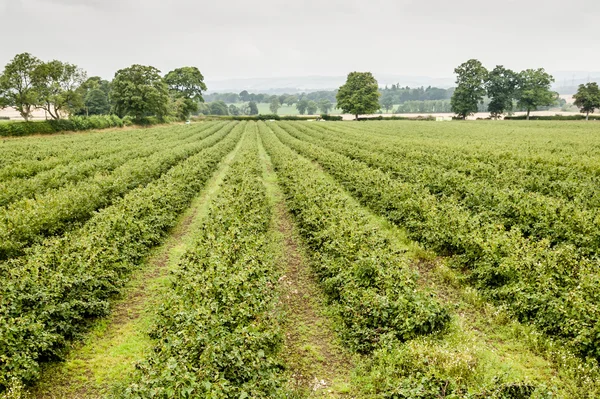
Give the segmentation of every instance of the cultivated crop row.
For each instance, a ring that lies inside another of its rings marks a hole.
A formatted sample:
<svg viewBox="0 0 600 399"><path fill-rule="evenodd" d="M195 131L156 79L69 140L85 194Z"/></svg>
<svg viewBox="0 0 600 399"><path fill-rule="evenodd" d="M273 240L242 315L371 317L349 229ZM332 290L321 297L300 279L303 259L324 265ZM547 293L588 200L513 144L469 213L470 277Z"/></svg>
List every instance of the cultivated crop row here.
<svg viewBox="0 0 600 399"><path fill-rule="evenodd" d="M520 148L508 151L505 143L495 143L492 138L486 140L485 144L474 145L458 131L455 136L444 140L436 136L435 140L424 133L422 138L411 131L396 131L395 135L383 134L386 130L382 127L365 126L360 130L350 127L343 127L315 125L305 133L329 140L349 144L370 152L394 158L402 164L395 168L393 172L397 177L406 181L425 184L433 194L442 194L440 187L451 185L455 193L461 196L470 184L491 185L499 189L514 190L528 194L576 202L579 207L597 208L600 203L600 194L597 189L600 167L599 152L580 148L574 149L567 142L562 148L559 143L549 145L544 142L530 145L521 138L515 138L515 142L520 144Z"/></svg>
<svg viewBox="0 0 600 399"><path fill-rule="evenodd" d="M498 187L493 179L470 179L458 172L446 170L437 163L453 157L452 153L443 154L439 153L437 158L426 165L414 163L413 159L399 156L379 145L372 145L369 139L364 139L362 144L333 141L323 136L319 138L310 135L311 130L305 126L293 125L281 125L296 138L316 144L358 160L385 171L398 180L411 184L422 189L425 195L433 194L442 202L450 198L460 204L464 209L485 223L501 224L508 230L515 228L520 230L524 236L534 239L547 239L552 246L562 243L574 244L586 256L593 256L600 253L600 232L597 228L600 217L600 207L582 207L581 201L574 201L563 198L549 197L536 192L530 192L517 187ZM589 188L593 183L586 184L570 180L569 185L581 185ZM460 168L470 175L466 164ZM514 176L519 176L520 172L512 170Z"/></svg>
<svg viewBox="0 0 600 399"><path fill-rule="evenodd" d="M549 240L530 240L517 228L508 229L469 212L453 197L439 198L429 193L421 186L400 181L384 171L326 148L296 139L277 126L273 125L278 137L287 145L320 164L356 198L374 211L405 229L411 237L443 255L452 255L454 263L468 271L471 281L489 297L506 305L521 321L533 323L548 334L562 338L582 355L600 358L600 301L598 261L582 256L575 246L564 244L552 246ZM285 125L288 130L293 131L298 125Z"/></svg>
<svg viewBox="0 0 600 399"><path fill-rule="evenodd" d="M107 174L123 164L134 159L146 157L154 153L172 148L207 137L203 130L208 130L207 133L213 134L217 127L207 125L200 129L190 128L188 132L183 132L173 129L173 131L163 132L154 138L151 133L148 137L125 140L118 145L114 144L102 144L101 149L109 148L112 150L106 154L99 154L94 158L85 158L81 160L71 160L66 164L62 164L51 169L38 173L30 178L13 178L0 182L0 206L4 206L22 198L29 198L40 195L47 191L61 187L67 184L80 181L100 173ZM23 149L24 155L27 155L27 150Z"/></svg>
<svg viewBox="0 0 600 399"><path fill-rule="evenodd" d="M0 209L0 260L21 255L25 247L47 236L59 234L72 228L90 218L94 211L109 205L116 199L138 186L142 186L158 178L164 173L180 162L204 149L214 145L229 133L235 124L231 123L214 133L211 129L204 131L195 139L178 146L159 151L145 158L134 159L125 163L109 174L99 174L90 179L67 185L58 189L49 191L34 199L23 199Z"/></svg>
<svg viewBox="0 0 600 399"><path fill-rule="evenodd" d="M280 142L269 128L278 129L276 124L259 123L261 137L277 172L290 209L311 252L315 271L332 307L342 321L341 335L349 347L360 352L371 352L385 334L404 340L441 330L449 320L449 314L434 298L418 290L415 283L416 275L398 249L394 249L390 241L370 219L369 215L343 193L342 189L326 177L313 165L299 156Z"/></svg>
<svg viewBox="0 0 600 399"><path fill-rule="evenodd" d="M175 166L154 182L131 191L112 205L99 211L81 228L67 233L61 237L51 238L31 248L26 256L0 264L0 277L3 283L0 289L0 390L10 385L13 380L31 382L38 378L42 361L61 357L66 343L79 334L91 318L107 315L109 307L109 298L120 290L130 273L175 223L178 216L203 187L222 158L234 148L244 129L243 123L227 128L215 136L213 143L202 150L199 148L184 161Z"/></svg>
<svg viewBox="0 0 600 399"><path fill-rule="evenodd" d="M262 170L258 155L256 124L251 124L242 141L241 147L232 164L201 228L196 234L194 242L182 258L172 278L171 286L165 301L160 307L158 321L151 334L158 342L149 358L138 367L135 381L125 393L124 397L149 398L200 397L211 398L285 398L282 393L281 362L277 359L282 342L282 333L275 309L278 299L276 287L280 272L275 263L270 232L271 208L262 179Z"/></svg>
<svg viewBox="0 0 600 399"><path fill-rule="evenodd" d="M25 178L33 176L38 173L62 165L68 165L73 162L95 158L102 155L114 153L123 145L131 145L151 143L162 137L183 137L192 131L184 126L166 126L147 129L142 129L130 131L105 132L97 134L75 135L69 135L54 137L50 140L46 138L29 138L10 140L1 143L3 161L0 167L0 180L21 177Z"/></svg>

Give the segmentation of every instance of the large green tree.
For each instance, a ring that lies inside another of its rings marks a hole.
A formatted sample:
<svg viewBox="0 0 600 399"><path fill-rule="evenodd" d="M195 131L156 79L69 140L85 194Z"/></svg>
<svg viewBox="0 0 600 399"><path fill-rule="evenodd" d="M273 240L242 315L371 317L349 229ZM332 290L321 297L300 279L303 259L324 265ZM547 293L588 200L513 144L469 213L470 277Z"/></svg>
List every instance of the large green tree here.
<svg viewBox="0 0 600 399"><path fill-rule="evenodd" d="M37 102L38 107L46 111L51 118L57 120L66 115L70 114L84 106L84 99L79 88L86 80L86 73L80 68L73 64L61 62L57 60L52 61L39 64L34 70L32 75L34 88L37 93Z"/></svg>
<svg viewBox="0 0 600 399"><path fill-rule="evenodd" d="M169 72L164 79L169 88L169 91L174 101L180 100L179 114L178 117L185 119L189 117L192 113L198 112L198 103L203 101L202 92L208 90L204 82L204 78L200 71L195 67L182 67Z"/></svg>
<svg viewBox="0 0 600 399"><path fill-rule="evenodd" d="M17 54L6 66L0 77L0 106L4 107L9 106L14 107L27 122L30 118L33 111L37 108L38 98L38 94L34 86L33 77L34 72L38 66L42 64L42 61L28 53Z"/></svg>
<svg viewBox="0 0 600 399"><path fill-rule="evenodd" d="M308 101L306 111L308 115L314 115L316 112L318 108L318 104L314 101L310 100L312 101Z"/></svg>
<svg viewBox="0 0 600 399"><path fill-rule="evenodd" d="M83 106L74 113L79 115L102 115L109 114L111 110L110 99L109 101L110 82L97 76L88 78L79 88L78 91L83 99Z"/></svg>
<svg viewBox="0 0 600 399"><path fill-rule="evenodd" d="M248 104L248 111L249 115L258 115L259 111L258 112L258 107L255 101L250 101Z"/></svg>
<svg viewBox="0 0 600 399"><path fill-rule="evenodd" d="M318 105L319 109L322 114L328 114L333 107L333 105L331 101L327 99L321 99L318 103Z"/></svg>
<svg viewBox="0 0 600 399"><path fill-rule="evenodd" d="M380 106L388 112L389 112L389 110L393 108L394 103L394 99L391 93L387 93L382 96L382 97L380 101Z"/></svg>
<svg viewBox="0 0 600 399"><path fill-rule="evenodd" d="M575 100L574 105L578 107L582 113L586 113L586 120L589 120L589 114L594 113L595 109L600 109L600 90L597 82L591 82L584 85L584 84L579 85L578 91L573 97Z"/></svg>
<svg viewBox="0 0 600 399"><path fill-rule="evenodd" d="M519 81L519 74L500 65L489 72L485 85L490 102L488 106L488 110L493 118L497 118L506 112L512 111L513 107L513 101L515 97L517 88Z"/></svg>
<svg viewBox="0 0 600 399"><path fill-rule="evenodd" d="M472 114L478 112L478 104L481 103L486 92L484 85L488 74L487 69L483 66L481 62L475 59L471 59L457 67L454 71L457 76L456 82L457 86L451 99L451 109L456 115L463 119Z"/></svg>
<svg viewBox="0 0 600 399"><path fill-rule="evenodd" d="M307 99L300 99L296 104L296 108L301 116L305 114L309 103Z"/></svg>
<svg viewBox="0 0 600 399"><path fill-rule="evenodd" d="M273 114L277 114L279 107L280 109L281 104L278 97L276 96L273 98L272 98L269 106L270 110Z"/></svg>
<svg viewBox="0 0 600 399"><path fill-rule="evenodd" d="M340 87L336 96L337 100L337 107L342 109L343 112L353 114L358 121L358 114L370 114L376 112L379 108L379 98L380 94L378 90L378 84L371 72L352 72L348 74L346 83Z"/></svg>
<svg viewBox="0 0 600 399"><path fill-rule="evenodd" d="M229 109L227 105L224 101L218 100L220 101L215 101L208 104L210 109L210 114L213 115L229 115Z"/></svg>
<svg viewBox="0 0 600 399"><path fill-rule="evenodd" d="M168 112L169 96L168 86L160 75L160 71L154 67L135 64L128 68L122 69L117 72L111 86L111 99L114 105L115 112L121 116L129 115L139 120L146 116L155 115L159 117L165 116Z"/></svg>
<svg viewBox="0 0 600 399"><path fill-rule="evenodd" d="M551 86L555 79L542 68L538 69L528 69L519 73L519 83L517 89L517 94L518 106L527 111L527 120L529 120L531 111L536 109L541 106L548 106L554 104L557 98L557 94L551 90Z"/></svg>

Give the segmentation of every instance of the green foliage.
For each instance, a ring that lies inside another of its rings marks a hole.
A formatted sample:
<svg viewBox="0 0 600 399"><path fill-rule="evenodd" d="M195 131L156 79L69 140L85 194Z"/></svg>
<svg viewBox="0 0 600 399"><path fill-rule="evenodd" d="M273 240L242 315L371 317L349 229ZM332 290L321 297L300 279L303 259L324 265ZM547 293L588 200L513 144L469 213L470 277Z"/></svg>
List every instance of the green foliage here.
<svg viewBox="0 0 600 399"><path fill-rule="evenodd" d="M575 100L574 105L578 107L582 113L586 113L586 119L589 119L589 114L600 108L600 89L597 82L591 82L586 84L581 84L578 89L578 91L573 97Z"/></svg>
<svg viewBox="0 0 600 399"><path fill-rule="evenodd" d="M380 102L380 106L388 112L389 112L389 110L393 108L394 104L394 99L392 95L390 94L386 94L381 97Z"/></svg>
<svg viewBox="0 0 600 399"><path fill-rule="evenodd" d="M42 63L36 67L33 72L32 77L34 88L37 94L37 106L46 111L51 118L57 120L76 111L84 106L84 100L78 87L86 81L86 73L75 65L55 60L48 62Z"/></svg>
<svg viewBox="0 0 600 399"><path fill-rule="evenodd" d="M543 163L536 158L526 163L521 160L505 162L506 154L498 155L491 174L488 155L475 170L474 155L455 163L459 151L428 148L433 153L425 156L417 162L406 155L408 149L389 137L378 144L365 142L364 133L349 141L347 129L343 139L324 126L313 126L313 129L328 129L327 134L317 134L318 139L295 131L294 136L317 143L330 151L295 140L288 141L293 148L315 159L365 205L406 230L409 236L441 255L450 256L455 266L469 270L470 281L490 299L506 306L519 320L533 325L546 334L557 337L581 356L600 359L600 337L596 320L600 319L600 297L596 287L600 284L600 274L596 271L600 240L595 225L599 216L597 209L599 198L588 173L580 169L573 181L568 177L575 172L563 167L550 167L551 162ZM532 177L525 180L537 191L548 190L548 194L531 194L528 189L518 188L525 176L520 170L525 166ZM505 188L496 188L488 182L499 180L498 171L507 171ZM558 192L564 193L565 199L551 198ZM487 178L471 180L481 172ZM565 179L560 185L555 182L558 178ZM423 151L421 144L417 154ZM572 192L577 187L580 192Z"/></svg>
<svg viewBox="0 0 600 399"><path fill-rule="evenodd" d="M243 130L239 127L227 135L216 135L211 147L195 153L146 186L139 186L116 201L113 205L98 212L80 228L62 236L52 238L28 251L28 256L0 264L0 274L4 282L0 290L0 391L9 388L15 381L32 382L39 377L40 363L46 360L60 358L68 341L80 335L91 318L105 316L109 310L109 299L121 290L130 274L153 246L159 243L169 229L175 225L177 218L207 181L222 158L233 149Z"/></svg>
<svg viewBox="0 0 600 399"><path fill-rule="evenodd" d="M519 75L511 70L499 65L489 72L486 80L485 85L490 102L488 106L488 110L493 118L497 118L506 112L512 111L513 107L513 102L519 82Z"/></svg>
<svg viewBox="0 0 600 399"><path fill-rule="evenodd" d="M208 111L210 115L229 115L229 110L226 104L222 101L216 101L214 102L208 103L209 108Z"/></svg>
<svg viewBox="0 0 600 399"><path fill-rule="evenodd" d="M202 92L208 90L204 82L204 77L196 67L182 67L169 72L164 78L173 99L178 104L176 114L180 120L184 120L188 119L190 115L198 112L198 102L203 102Z"/></svg>
<svg viewBox="0 0 600 399"><path fill-rule="evenodd" d="M451 99L451 110L462 119L478 111L478 104L483 101L483 97L486 91L484 85L488 75L488 72L481 62L475 59L471 59L457 67L454 71L457 76L456 82L457 86Z"/></svg>
<svg viewBox="0 0 600 399"><path fill-rule="evenodd" d="M124 124L123 120L114 115L95 115L90 117L82 117L74 116L69 119L63 119L59 121L54 120L30 122L12 122L0 124L0 136L22 136L36 134L51 134L66 131L77 131L95 129L102 129L112 127L122 127Z"/></svg>
<svg viewBox="0 0 600 399"><path fill-rule="evenodd" d="M38 102L38 94L34 85L34 72L42 63L42 61L28 53L17 54L6 66L0 77L0 107L11 106L16 108L24 119L28 121Z"/></svg>
<svg viewBox="0 0 600 399"><path fill-rule="evenodd" d="M330 100L326 99L322 99L317 103L318 107L319 111L320 109L321 114L329 114L329 111L333 108L333 104Z"/></svg>
<svg viewBox="0 0 600 399"><path fill-rule="evenodd" d="M38 196L34 199L25 198L0 210L0 260L21 255L25 248L47 236L56 235L68 230L89 219L95 211L109 205L120 197L136 187L147 184L160 176L178 163L201 150L228 132L226 128L212 138L213 130L200 131L199 138L210 137L203 141L194 140L171 143L167 145L159 143L140 149L141 156L137 157L132 156L130 160L109 173L96 175L91 178Z"/></svg>
<svg viewBox="0 0 600 399"><path fill-rule="evenodd" d="M328 121L342 121L343 119L343 117L339 115L335 115L323 114L321 115L321 119Z"/></svg>
<svg viewBox="0 0 600 399"><path fill-rule="evenodd" d="M77 90L83 101L83 103L79 109L75 109L73 113L76 115L83 115L87 116L92 115L101 115L110 114L111 110L111 106L109 98L110 86L110 82L102 79L96 76L97 77L91 77L81 84Z"/></svg>
<svg viewBox="0 0 600 399"><path fill-rule="evenodd" d="M202 92L208 90L204 82L204 78L200 71L195 67L182 67L169 72L165 77L164 80L171 92L177 97L183 97L190 100L203 101Z"/></svg>
<svg viewBox="0 0 600 399"><path fill-rule="evenodd" d="M340 87L336 97L337 101L337 107L341 109L345 113L349 113L355 115L357 120L359 114L370 114L376 112L379 108L379 97L378 84L371 72L351 72L348 76L345 84Z"/></svg>
<svg viewBox="0 0 600 399"><path fill-rule="evenodd" d="M318 104L314 101L310 100L312 101L308 101L306 111L308 115L313 115L316 113L318 106Z"/></svg>
<svg viewBox="0 0 600 399"><path fill-rule="evenodd" d="M531 111L536 109L541 106L553 105L557 98L557 94L551 90L551 86L555 79L542 68L537 70L529 69L520 72L518 81L517 92L517 96L518 106L526 110L528 119Z"/></svg>
<svg viewBox="0 0 600 399"><path fill-rule="evenodd" d="M143 117L152 116L162 117L167 115L169 99L168 88L166 84L160 75L160 71L152 66L144 66L136 64L130 67L117 71L111 85L111 89L110 96L116 113L121 116L132 116L135 120L140 121Z"/></svg>
<svg viewBox="0 0 600 399"><path fill-rule="evenodd" d="M273 114L277 114L278 109L280 108L281 104L278 98L273 98L273 99L270 104L269 108L270 110Z"/></svg>
<svg viewBox="0 0 600 399"><path fill-rule="evenodd" d="M258 108L256 102L252 101L251 100L248 104L248 115L258 115L259 113Z"/></svg>
<svg viewBox="0 0 600 399"><path fill-rule="evenodd" d="M223 398L284 398L282 368L278 356L283 336L275 310L278 300L277 291L272 288L278 284L279 272L269 244L270 206L262 179L262 170L258 156L256 124L251 124L243 139L240 150L226 176L221 190L211 205L206 221L197 234L191 247L184 255L174 276L169 294L158 312L158 320L151 333L157 344L147 360L139 365L134 384L123 393L124 398L177 398L200 397Z"/></svg>
<svg viewBox="0 0 600 399"><path fill-rule="evenodd" d="M304 115L306 113L308 106L309 102L305 99L300 99L296 104L296 108L298 111L300 115Z"/></svg>
<svg viewBox="0 0 600 399"><path fill-rule="evenodd" d="M368 353L377 346L382 336L391 335L403 341L442 329L449 320L449 313L431 297L417 289L413 272L399 251L391 246L389 239L373 225L368 214L347 198L342 189L328 180L310 161L304 160L280 142L278 138L288 145L287 134L280 127L291 129L287 124L267 124L260 123L259 127L263 141L280 179L283 190L286 194L290 211L295 217L313 257L313 266L324 291L342 322L341 335L349 347L358 352Z"/></svg>

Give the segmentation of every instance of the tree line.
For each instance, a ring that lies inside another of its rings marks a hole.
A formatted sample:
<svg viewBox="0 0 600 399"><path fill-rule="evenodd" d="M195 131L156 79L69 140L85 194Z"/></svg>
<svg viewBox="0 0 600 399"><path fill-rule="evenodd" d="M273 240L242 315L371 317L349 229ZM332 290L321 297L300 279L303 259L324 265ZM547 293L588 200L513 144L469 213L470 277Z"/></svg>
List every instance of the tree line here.
<svg viewBox="0 0 600 399"><path fill-rule="evenodd" d="M96 76L88 78L86 72L81 68L73 64L56 60L45 62L27 52L15 56L5 67L0 76L0 108L14 107L25 121L29 121L34 111L38 109L45 110L47 117L57 120L72 115L92 115L115 114L121 117L129 116L137 120L150 116L165 117L169 116L185 119L191 114L198 112L199 104L203 101L202 92L207 90L203 76L197 68L189 66L175 69L162 76L161 71L154 67L135 64L116 72L112 81L108 81Z"/></svg>
<svg viewBox="0 0 600 399"><path fill-rule="evenodd" d="M457 76L457 86L451 98L451 110L463 119L479 110L479 104L483 102L484 96L489 98L488 110L493 118L497 118L506 113L512 112L515 106L525 110L529 119L530 112L544 106L549 106L557 102L558 94L550 89L555 79L542 68L536 69L527 69L520 72L516 72L501 65L496 66L493 70L488 71L479 60L471 59L457 67L454 71Z"/></svg>

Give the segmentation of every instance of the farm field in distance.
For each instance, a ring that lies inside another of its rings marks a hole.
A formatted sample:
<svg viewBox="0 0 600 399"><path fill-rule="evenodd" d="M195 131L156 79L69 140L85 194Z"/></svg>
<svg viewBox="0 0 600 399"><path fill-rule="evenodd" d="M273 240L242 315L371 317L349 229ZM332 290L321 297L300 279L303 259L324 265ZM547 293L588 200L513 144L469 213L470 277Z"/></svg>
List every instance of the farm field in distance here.
<svg viewBox="0 0 600 399"><path fill-rule="evenodd" d="M0 140L0 376L0 398L478 398L600 398L600 124L593 122L539 121L488 121L458 122L400 121L332 122L292 121L221 121Z"/></svg>

